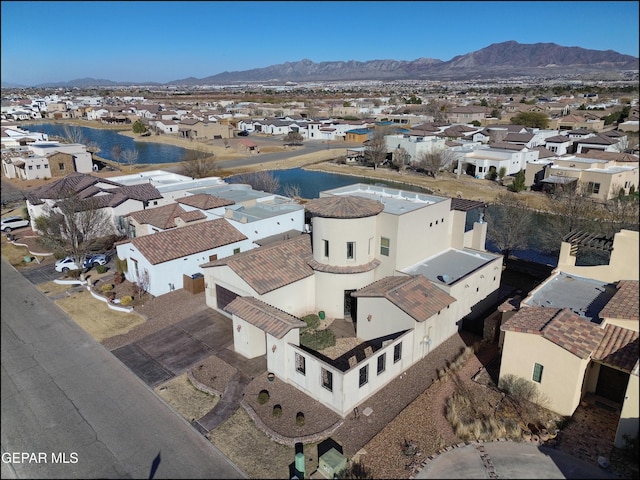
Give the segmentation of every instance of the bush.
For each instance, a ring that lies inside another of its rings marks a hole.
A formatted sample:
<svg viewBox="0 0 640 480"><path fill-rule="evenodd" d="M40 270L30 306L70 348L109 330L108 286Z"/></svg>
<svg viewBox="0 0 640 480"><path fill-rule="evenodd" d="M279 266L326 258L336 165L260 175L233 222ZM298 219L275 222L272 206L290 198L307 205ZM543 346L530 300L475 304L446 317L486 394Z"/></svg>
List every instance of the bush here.
<svg viewBox="0 0 640 480"><path fill-rule="evenodd" d="M100 274L102 274L107 272L108 268L106 265L100 265L96 266L96 272Z"/></svg>
<svg viewBox="0 0 640 480"><path fill-rule="evenodd" d="M120 272L115 272L114 275L113 281L115 285L122 283L124 280L124 274Z"/></svg>
<svg viewBox="0 0 640 480"><path fill-rule="evenodd" d="M296 425L301 427L302 426L305 424L305 417L303 413L302 412L298 412L296 415Z"/></svg>
<svg viewBox="0 0 640 480"><path fill-rule="evenodd" d="M117 272L123 273L127 271L128 269L127 260L125 259L121 259L117 256L115 263L116 268Z"/></svg>
<svg viewBox="0 0 640 480"><path fill-rule="evenodd" d="M273 416L278 418L282 416L282 406L278 404L273 407Z"/></svg>
<svg viewBox="0 0 640 480"><path fill-rule="evenodd" d="M331 330L326 329L322 330L306 330L301 333L300 338L300 343L301 345L310 349L318 351L336 345L336 340L335 335Z"/></svg>
<svg viewBox="0 0 640 480"><path fill-rule="evenodd" d="M258 397L258 403L262 405L268 402L268 401L270 397L269 393L267 390L263 390L259 392Z"/></svg>
<svg viewBox="0 0 640 480"><path fill-rule="evenodd" d="M108 292L114 289L114 285L112 284L106 284L101 287L101 291L106 292Z"/></svg>
<svg viewBox="0 0 640 480"><path fill-rule="evenodd" d="M133 301L133 297L129 296L123 296L120 301L121 305L126 306L130 305Z"/></svg>
<svg viewBox="0 0 640 480"><path fill-rule="evenodd" d="M318 315L314 313L312 313L301 318L307 325L303 330L303 331L309 329L316 329L320 324L320 320Z"/></svg>
<svg viewBox="0 0 640 480"><path fill-rule="evenodd" d="M66 278L75 279L75 280L79 279L82 272L81 270L69 270L65 275Z"/></svg>

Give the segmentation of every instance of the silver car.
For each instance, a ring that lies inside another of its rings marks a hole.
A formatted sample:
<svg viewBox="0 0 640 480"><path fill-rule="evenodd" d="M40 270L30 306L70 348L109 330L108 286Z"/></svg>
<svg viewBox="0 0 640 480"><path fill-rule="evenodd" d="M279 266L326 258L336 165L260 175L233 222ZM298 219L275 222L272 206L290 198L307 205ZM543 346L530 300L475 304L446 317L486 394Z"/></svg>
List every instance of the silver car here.
<svg viewBox="0 0 640 480"><path fill-rule="evenodd" d="M4 232L8 233L16 229L30 226L30 221L18 216L9 216L1 219L1 225L0 229Z"/></svg>

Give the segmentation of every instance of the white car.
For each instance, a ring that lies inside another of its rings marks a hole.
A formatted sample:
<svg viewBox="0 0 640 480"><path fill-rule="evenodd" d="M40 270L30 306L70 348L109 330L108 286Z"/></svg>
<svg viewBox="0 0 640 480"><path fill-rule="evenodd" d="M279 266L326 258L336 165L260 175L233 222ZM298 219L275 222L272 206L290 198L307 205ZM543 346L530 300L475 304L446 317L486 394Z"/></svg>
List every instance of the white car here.
<svg viewBox="0 0 640 480"><path fill-rule="evenodd" d="M16 229L30 226L30 221L18 216L9 216L11 217L1 218L1 225L0 230L9 234L12 230Z"/></svg>
<svg viewBox="0 0 640 480"><path fill-rule="evenodd" d="M89 268L101 265L106 265L109 260L109 256L102 254L87 254L83 263L83 268ZM65 273L71 270L76 270L80 269L73 256L68 256L63 259L56 261L54 267L57 272L63 272Z"/></svg>

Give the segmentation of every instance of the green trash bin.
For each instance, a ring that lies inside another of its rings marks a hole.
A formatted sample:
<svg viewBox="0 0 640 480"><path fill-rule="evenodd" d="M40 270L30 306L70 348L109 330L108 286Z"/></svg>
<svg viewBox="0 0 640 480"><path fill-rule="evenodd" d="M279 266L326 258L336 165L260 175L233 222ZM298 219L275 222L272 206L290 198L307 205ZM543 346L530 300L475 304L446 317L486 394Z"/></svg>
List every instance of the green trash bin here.
<svg viewBox="0 0 640 480"><path fill-rule="evenodd" d="M323 311L319 311L318 315L321 320L324 320L325 318L325 312Z"/></svg>
<svg viewBox="0 0 640 480"><path fill-rule="evenodd" d="M24 256L24 262L26 263L30 263L32 261L32 257L30 256Z"/></svg>

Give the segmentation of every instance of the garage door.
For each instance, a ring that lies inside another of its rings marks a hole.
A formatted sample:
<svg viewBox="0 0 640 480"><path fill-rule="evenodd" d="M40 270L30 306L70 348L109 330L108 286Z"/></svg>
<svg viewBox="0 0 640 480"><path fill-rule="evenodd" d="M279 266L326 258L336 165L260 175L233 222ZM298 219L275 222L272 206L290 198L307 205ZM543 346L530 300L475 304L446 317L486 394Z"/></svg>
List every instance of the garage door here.
<svg viewBox="0 0 640 480"><path fill-rule="evenodd" d="M216 285L216 289L217 307L222 310L232 301L239 295L217 284Z"/></svg>

